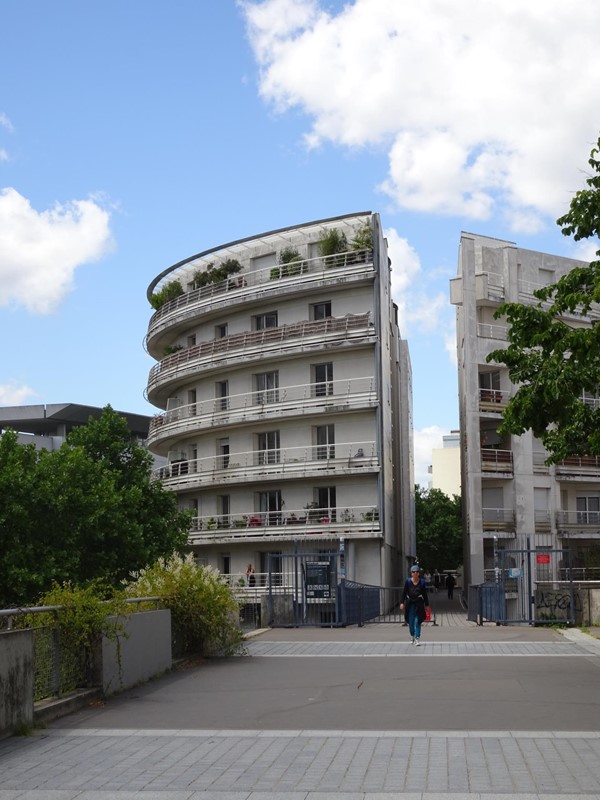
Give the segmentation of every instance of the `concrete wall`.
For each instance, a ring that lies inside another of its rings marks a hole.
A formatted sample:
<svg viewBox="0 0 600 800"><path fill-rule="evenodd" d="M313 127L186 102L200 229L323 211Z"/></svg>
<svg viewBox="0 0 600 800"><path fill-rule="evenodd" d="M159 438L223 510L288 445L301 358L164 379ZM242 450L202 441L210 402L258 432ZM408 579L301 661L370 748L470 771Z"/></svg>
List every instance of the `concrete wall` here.
<svg viewBox="0 0 600 800"><path fill-rule="evenodd" d="M119 636L118 641L103 639L101 656L102 662L102 688L105 695L113 694L136 685L171 669L172 665L171 642L171 610L165 609L136 613L130 616L125 625L125 632Z"/></svg>
<svg viewBox="0 0 600 800"><path fill-rule="evenodd" d="M0 737L9 735L18 727L33 724L34 652L32 631L27 630L0 632Z"/></svg>

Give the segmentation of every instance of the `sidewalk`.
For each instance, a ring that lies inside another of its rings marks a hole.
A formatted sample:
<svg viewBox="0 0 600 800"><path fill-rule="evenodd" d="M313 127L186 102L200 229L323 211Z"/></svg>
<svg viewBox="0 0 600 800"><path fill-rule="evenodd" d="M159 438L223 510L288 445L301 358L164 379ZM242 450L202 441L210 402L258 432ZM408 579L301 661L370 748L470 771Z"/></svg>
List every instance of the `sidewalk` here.
<svg viewBox="0 0 600 800"><path fill-rule="evenodd" d="M276 629L259 633L248 640L248 657L200 662L66 718L32 735L0 741L0 800L510 800L600 800L600 694L598 687L600 641L579 631L515 626L477 625L466 621L457 604L438 605L438 626L428 625L423 632L423 646L417 650L408 641L407 630L398 623L340 629L324 628Z"/></svg>

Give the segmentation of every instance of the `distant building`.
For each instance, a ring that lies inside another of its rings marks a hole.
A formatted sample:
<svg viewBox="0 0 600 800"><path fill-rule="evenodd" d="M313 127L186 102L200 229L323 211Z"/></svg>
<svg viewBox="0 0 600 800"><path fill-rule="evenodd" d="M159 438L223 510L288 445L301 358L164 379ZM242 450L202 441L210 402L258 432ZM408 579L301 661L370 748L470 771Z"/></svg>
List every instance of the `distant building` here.
<svg viewBox="0 0 600 800"><path fill-rule="evenodd" d="M461 494L461 476L460 431L451 431L451 433L443 436L443 447L432 449L431 484L431 488L438 489L450 497Z"/></svg>
<svg viewBox="0 0 600 800"><path fill-rule="evenodd" d="M365 212L275 230L214 247L166 269L149 285L148 298L177 287L182 293L164 302L150 319L145 345L156 363L149 373L147 399L161 410L150 425L149 449L168 458L168 465L156 473L178 496L180 506L194 511L189 541L199 563L208 563L226 574L243 576L248 562L260 573L279 570L282 561L297 553L343 554L346 577L372 584L395 585L415 554L414 497L411 408L412 389L408 346L399 333L397 310L391 298L390 264L378 214Z"/></svg>
<svg viewBox="0 0 600 800"><path fill-rule="evenodd" d="M88 423L90 417L98 419L104 409L91 406L68 403L9 406L0 407L0 433L10 428L20 434L18 439L21 444L34 444L36 448L51 451L59 449L72 429ZM133 436L143 441L147 438L151 417L127 412L116 412L125 419Z"/></svg>
<svg viewBox="0 0 600 800"><path fill-rule="evenodd" d="M486 579L494 579L495 549L513 551L523 548L542 551L531 574L532 586L540 575L551 576L545 551L557 552L557 568L563 565L560 554L565 547L574 555L574 566L585 565L584 552L599 548L600 540L600 457L572 457L552 466L545 465L547 455L542 443L529 431L519 436L501 436L497 431L506 405L516 390L504 365L485 361L488 354L507 345L507 329L505 320L493 318L502 301L537 304L533 291L555 282L574 268L585 266L582 262L554 255L521 249L515 243L463 232L461 238L457 279L451 280L451 302L456 306L460 420L461 436L463 511L466 529L465 566L470 584L479 584ZM571 327L587 327L599 319L598 309L592 309L588 317L566 312L563 318ZM600 397L587 397L583 400L597 408ZM518 574L520 562L516 554L513 570Z"/></svg>

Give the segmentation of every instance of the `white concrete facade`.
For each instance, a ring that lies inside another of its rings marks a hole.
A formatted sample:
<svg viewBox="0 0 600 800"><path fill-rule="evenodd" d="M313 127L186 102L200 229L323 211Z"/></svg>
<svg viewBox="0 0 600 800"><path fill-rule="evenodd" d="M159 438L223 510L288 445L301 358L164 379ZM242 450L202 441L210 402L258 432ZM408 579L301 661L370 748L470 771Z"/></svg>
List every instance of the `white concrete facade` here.
<svg viewBox="0 0 600 800"><path fill-rule="evenodd" d="M180 506L191 509L194 517L189 541L198 559L233 575L242 574L250 562L257 572L265 572L268 553L337 552L343 547L347 579L393 586L415 552L410 364L406 342L401 339L391 292L387 247L377 213L365 212L272 231L208 250L167 269L150 284L148 296L177 279L185 292L161 306L150 319L146 341L148 351L157 362L150 372L146 396L161 411L151 423L148 442L150 450L169 459L157 475L178 494ZM347 240L344 252L322 257L319 242L334 229ZM238 266L228 279L205 283L198 276L232 259ZM371 230L369 246L359 246L356 236ZM293 249L293 260L282 264Z"/></svg>
<svg viewBox="0 0 600 800"><path fill-rule="evenodd" d="M525 547L527 542L534 548L570 548L578 567L580 549L600 544L600 460L595 457L570 459L553 466L545 466L546 454L542 444L530 431L520 436L500 437L496 432L506 404L515 391L504 365L485 362L488 353L508 345L506 324L492 315L502 302L537 303L532 291L554 282L574 268L583 266L582 262L553 255L521 249L514 243L463 232L461 238L457 278L451 281L451 302L456 306L463 507L465 530L465 567L468 584L478 584L493 575L494 546L507 549ZM565 321L574 327L590 325L592 318L573 315Z"/></svg>

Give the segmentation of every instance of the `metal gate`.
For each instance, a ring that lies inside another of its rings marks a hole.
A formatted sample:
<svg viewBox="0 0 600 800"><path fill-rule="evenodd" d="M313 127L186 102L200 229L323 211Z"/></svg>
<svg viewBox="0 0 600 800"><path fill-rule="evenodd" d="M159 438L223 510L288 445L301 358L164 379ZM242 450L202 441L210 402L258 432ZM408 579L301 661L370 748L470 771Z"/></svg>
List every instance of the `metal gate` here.
<svg viewBox="0 0 600 800"><path fill-rule="evenodd" d="M504 601L498 603L498 613L501 618L496 620L505 624L519 624L552 623L573 625L575 621L575 608L571 556L570 550L537 548L499 550L497 554L496 582L499 586L500 598Z"/></svg>
<svg viewBox="0 0 600 800"><path fill-rule="evenodd" d="M273 627L323 626L330 627L347 625L344 612L341 573L341 553L300 553L267 555L268 586L268 624Z"/></svg>

